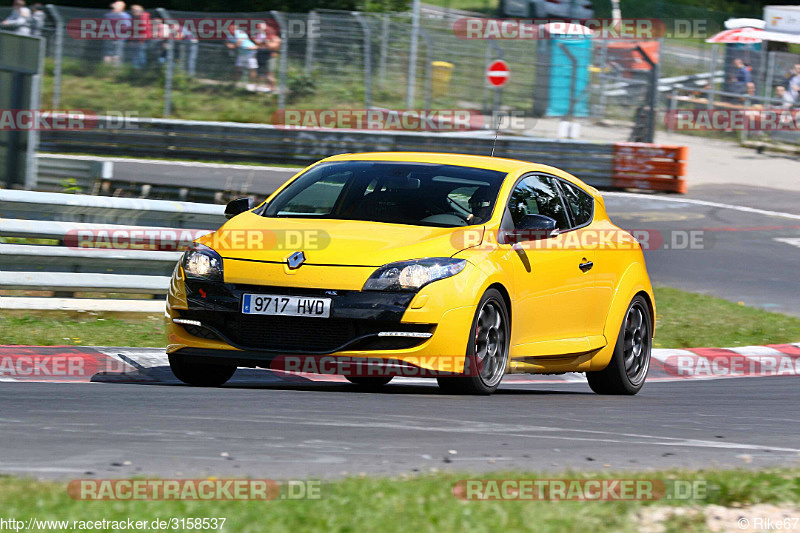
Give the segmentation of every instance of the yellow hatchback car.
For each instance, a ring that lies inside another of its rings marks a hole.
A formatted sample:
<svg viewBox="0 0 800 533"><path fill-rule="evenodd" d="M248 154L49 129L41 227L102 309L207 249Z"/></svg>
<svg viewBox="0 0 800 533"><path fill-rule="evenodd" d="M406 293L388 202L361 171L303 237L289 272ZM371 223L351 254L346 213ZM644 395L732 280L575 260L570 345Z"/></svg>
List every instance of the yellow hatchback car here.
<svg viewBox="0 0 800 533"><path fill-rule="evenodd" d="M350 381L366 387L379 387L397 376L435 377L445 392L487 394L495 391L506 373L544 373L585 372L592 390L602 394L636 394L644 384L649 365L655 314L653 294L640 245L632 236L611 223L599 192L558 168L502 158L434 153L362 153L329 157L298 173L256 208L249 199L234 200L226 207L227 224L192 244L174 270L166 308L169 361L174 374L188 385L220 386L241 366L345 375Z"/></svg>

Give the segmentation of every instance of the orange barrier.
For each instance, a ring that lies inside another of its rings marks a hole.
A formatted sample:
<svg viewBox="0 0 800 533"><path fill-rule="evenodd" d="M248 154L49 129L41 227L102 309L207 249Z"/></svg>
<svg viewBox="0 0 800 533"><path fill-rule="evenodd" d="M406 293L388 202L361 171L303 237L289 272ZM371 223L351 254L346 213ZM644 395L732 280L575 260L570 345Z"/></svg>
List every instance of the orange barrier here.
<svg viewBox="0 0 800 533"><path fill-rule="evenodd" d="M614 143L613 188L633 188L672 192L684 194L688 191L684 177L686 173L686 161L688 157L688 147L684 146L664 145L641 143L620 142Z"/></svg>
<svg viewBox="0 0 800 533"><path fill-rule="evenodd" d="M618 64L627 72L622 73L626 77L632 77L631 71L648 71L652 68L642 57L639 53L633 50L639 45L653 62L659 63L660 41L619 41L607 43L607 51L609 60Z"/></svg>

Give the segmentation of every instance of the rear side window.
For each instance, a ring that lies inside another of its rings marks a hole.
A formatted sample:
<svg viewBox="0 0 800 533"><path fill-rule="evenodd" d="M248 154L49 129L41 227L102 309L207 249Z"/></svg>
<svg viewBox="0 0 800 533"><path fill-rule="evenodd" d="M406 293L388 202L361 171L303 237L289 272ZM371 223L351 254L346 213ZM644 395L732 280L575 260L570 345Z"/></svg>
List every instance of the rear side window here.
<svg viewBox="0 0 800 533"><path fill-rule="evenodd" d="M575 227L587 224L591 221L593 215L594 199L591 195L574 185L561 180L560 185L564 194L565 203L570 211Z"/></svg>

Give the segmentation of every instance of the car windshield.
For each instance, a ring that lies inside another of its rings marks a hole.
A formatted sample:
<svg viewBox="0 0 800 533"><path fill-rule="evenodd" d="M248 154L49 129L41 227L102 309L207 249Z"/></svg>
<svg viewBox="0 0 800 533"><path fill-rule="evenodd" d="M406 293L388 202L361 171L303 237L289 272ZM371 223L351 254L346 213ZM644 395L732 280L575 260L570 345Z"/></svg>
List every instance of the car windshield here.
<svg viewBox="0 0 800 533"><path fill-rule="evenodd" d="M402 162L342 161L321 164L304 173L276 196L261 213L264 217L316 218L371 221L413 225L451 227L481 224L490 218L501 185L506 174L498 171L450 165Z"/></svg>

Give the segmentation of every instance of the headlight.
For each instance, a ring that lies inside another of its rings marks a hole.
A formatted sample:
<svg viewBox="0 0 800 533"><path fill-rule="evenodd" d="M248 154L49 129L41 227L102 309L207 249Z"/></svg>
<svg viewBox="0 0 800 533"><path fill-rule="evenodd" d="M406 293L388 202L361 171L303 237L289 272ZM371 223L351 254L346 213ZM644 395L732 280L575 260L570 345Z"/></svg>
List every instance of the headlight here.
<svg viewBox="0 0 800 533"><path fill-rule="evenodd" d="M376 270L365 283L363 290L394 291L410 291L417 290L431 282L458 274L464 269L466 263L465 259L442 258L427 258L417 260L398 262L385 265Z"/></svg>
<svg viewBox="0 0 800 533"><path fill-rule="evenodd" d="M201 244L196 243L192 243L182 257L182 265L187 277L194 278L200 278L210 280L222 281L223 275L222 258L217 252L210 248Z"/></svg>

